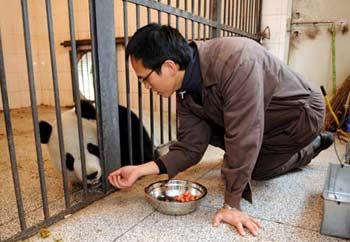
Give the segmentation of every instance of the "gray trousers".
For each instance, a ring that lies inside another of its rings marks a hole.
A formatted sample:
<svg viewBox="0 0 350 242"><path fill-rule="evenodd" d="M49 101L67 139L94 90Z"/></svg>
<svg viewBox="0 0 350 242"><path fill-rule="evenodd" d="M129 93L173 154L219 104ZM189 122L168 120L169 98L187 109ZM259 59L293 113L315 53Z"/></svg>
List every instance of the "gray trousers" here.
<svg viewBox="0 0 350 242"><path fill-rule="evenodd" d="M265 123L268 123L268 128L265 128L263 141L252 175L252 179L257 180L266 180L286 173L296 168L302 167L310 163L312 159L315 155L313 141L322 130L324 122L325 109L322 95L316 92L307 99L302 100L303 105L299 106L283 107L284 109L278 111L278 117L273 117L274 113L267 110ZM224 128L211 123L212 130L211 134L210 144L221 148L225 150L224 137ZM280 123L274 123L274 120L278 120Z"/></svg>

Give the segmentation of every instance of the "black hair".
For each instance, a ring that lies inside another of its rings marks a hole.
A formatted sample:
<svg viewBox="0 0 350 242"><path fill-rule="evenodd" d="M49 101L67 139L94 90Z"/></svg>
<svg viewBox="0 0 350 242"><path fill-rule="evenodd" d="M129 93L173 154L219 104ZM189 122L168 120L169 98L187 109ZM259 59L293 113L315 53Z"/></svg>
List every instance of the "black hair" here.
<svg viewBox="0 0 350 242"><path fill-rule="evenodd" d="M142 59L144 67L160 72L161 65L168 59L173 61L179 65L181 70L186 69L190 60L190 54L191 52L189 44L179 32L179 31L169 26L156 24L157 23L151 23L137 30L129 42L126 49L126 57L132 56L137 59Z"/></svg>

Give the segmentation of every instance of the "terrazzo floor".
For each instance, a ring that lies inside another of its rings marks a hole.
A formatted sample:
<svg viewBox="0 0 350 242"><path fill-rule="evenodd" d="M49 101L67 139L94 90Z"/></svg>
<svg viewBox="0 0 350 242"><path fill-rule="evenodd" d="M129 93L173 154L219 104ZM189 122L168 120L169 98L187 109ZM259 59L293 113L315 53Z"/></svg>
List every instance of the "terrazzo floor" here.
<svg viewBox="0 0 350 242"><path fill-rule="evenodd" d="M196 211L190 214L182 216L172 216L164 215L154 210L144 198L143 189L152 182L166 178L166 175L145 177L141 179L131 188L113 193L48 228L51 236L43 239L37 234L25 241L41 241L45 242L54 241L147 241L208 241L348 241L343 239L322 235L320 233L323 211L323 200L321 196L329 162L337 162L334 146L324 151L307 166L300 171L291 173L266 181L252 182L254 204L242 201L242 210L262 221L263 228L257 237L248 234L242 238L230 225L222 224L218 227L212 227L212 218L223 203L224 183L220 174L223 151L210 146L202 160L199 164L180 174L176 178L196 181L206 186L208 193ZM23 109L12 112L15 141L25 208L28 216L28 225L35 224L38 216L42 216L41 203L37 175L35 148L27 145L33 143L30 114L30 110ZM17 212L7 151L7 145L4 127L0 126L1 155L0 164L0 241L12 236L19 228L16 217ZM51 167L47 152L43 149L50 205L50 210L53 214L62 210L63 204L61 182L61 176ZM51 120L55 111L48 107L39 107L40 119ZM342 154L344 149L343 144L336 145ZM2 115L0 115L0 123L4 124Z"/></svg>

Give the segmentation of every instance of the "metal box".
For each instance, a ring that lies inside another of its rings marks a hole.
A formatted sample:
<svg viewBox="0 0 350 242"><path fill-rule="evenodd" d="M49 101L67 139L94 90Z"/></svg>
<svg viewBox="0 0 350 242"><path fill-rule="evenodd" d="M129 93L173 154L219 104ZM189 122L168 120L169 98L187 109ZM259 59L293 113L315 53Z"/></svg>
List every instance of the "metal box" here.
<svg viewBox="0 0 350 242"><path fill-rule="evenodd" d="M324 210L323 219L321 227L321 234L328 235L345 238L350 238L350 166L346 165L342 166L338 164L330 164L328 170L328 175L325 184L323 193L324 205Z"/></svg>

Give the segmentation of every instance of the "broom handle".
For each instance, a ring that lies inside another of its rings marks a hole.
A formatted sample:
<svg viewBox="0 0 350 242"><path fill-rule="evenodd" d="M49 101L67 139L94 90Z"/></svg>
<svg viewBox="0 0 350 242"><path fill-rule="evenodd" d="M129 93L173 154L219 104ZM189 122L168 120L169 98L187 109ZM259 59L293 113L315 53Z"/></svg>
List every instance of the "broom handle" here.
<svg viewBox="0 0 350 242"><path fill-rule="evenodd" d="M332 40L331 44L332 46L332 77L333 91L333 95L337 94L336 93L336 31L334 23L331 28L332 32L331 38Z"/></svg>

